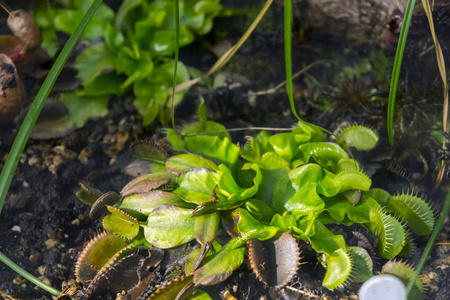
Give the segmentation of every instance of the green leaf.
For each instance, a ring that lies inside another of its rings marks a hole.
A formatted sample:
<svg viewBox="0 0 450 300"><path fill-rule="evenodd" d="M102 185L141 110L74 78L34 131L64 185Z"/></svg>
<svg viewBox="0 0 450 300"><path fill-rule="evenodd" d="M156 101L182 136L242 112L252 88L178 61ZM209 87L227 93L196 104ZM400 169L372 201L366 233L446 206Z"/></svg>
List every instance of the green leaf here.
<svg viewBox="0 0 450 300"><path fill-rule="evenodd" d="M287 161L277 154L273 152L268 152L263 154L259 162L259 165L264 169L271 170L275 170L284 168L288 169L290 166L289 167L289 162Z"/></svg>
<svg viewBox="0 0 450 300"><path fill-rule="evenodd" d="M124 41L124 35L110 24L109 22L106 26L105 38L105 42L109 49L114 52L119 52L121 46L123 45Z"/></svg>
<svg viewBox="0 0 450 300"><path fill-rule="evenodd" d="M322 180L323 174L322 168L316 164L307 164L290 171L287 175L280 178L274 189L272 201L273 205L277 212L282 213L286 210L294 212L297 216L306 215L315 211L319 211L324 208L325 204L316 191L316 187L320 182Z"/></svg>
<svg viewBox="0 0 450 300"><path fill-rule="evenodd" d="M105 117L108 113L108 96L96 97L90 97L80 96L75 92L71 93L66 93L62 94L60 99L67 107L69 111L69 115L71 120L79 127L83 126L86 120L92 117Z"/></svg>
<svg viewBox="0 0 450 300"><path fill-rule="evenodd" d="M253 163L250 168L255 171L255 175L253 178L253 185L248 188L243 188L238 185L235 180L231 171L227 166L223 164L218 166L217 171L220 177L219 176L217 195L219 199L223 198L227 200L230 204L233 204L247 199L255 195L262 180L262 175L258 165Z"/></svg>
<svg viewBox="0 0 450 300"><path fill-rule="evenodd" d="M123 87L130 85L133 81L145 79L152 73L154 67L152 57L149 51L139 50L138 49L139 53L134 52L129 49L122 47L120 52L118 52L114 58L114 66L116 69L117 73L124 73L130 77L127 80L123 85Z"/></svg>
<svg viewBox="0 0 450 300"><path fill-rule="evenodd" d="M124 0L122 4L117 12L117 15L115 21L115 27L120 30L124 29L123 23L126 17L130 11L138 7L143 1L144 0Z"/></svg>
<svg viewBox="0 0 450 300"><path fill-rule="evenodd" d="M239 158L240 148L232 143L230 139L226 138L222 140L216 136L191 136L184 139L186 147L188 151L208 157L214 160L215 164L225 164L228 168L233 169L237 162Z"/></svg>
<svg viewBox="0 0 450 300"><path fill-rule="evenodd" d="M298 146L301 144L309 141L309 136L305 135L295 134L292 132L287 133L283 133L270 136L269 141L275 152L277 154L288 162L292 162L291 161L298 151Z"/></svg>
<svg viewBox="0 0 450 300"><path fill-rule="evenodd" d="M243 263L244 259L245 251L245 247L241 247L233 248L233 243L229 242L222 250L215 254L213 258L202 267L194 272L194 281L196 286L205 285L213 285L223 281L229 277L235 269L239 267Z"/></svg>
<svg viewBox="0 0 450 300"><path fill-rule="evenodd" d="M333 290L338 287L342 285L347 281L352 269L352 262L350 257L344 249L338 249L331 254L326 255L327 272L323 281L323 286L331 290Z"/></svg>
<svg viewBox="0 0 450 300"><path fill-rule="evenodd" d="M336 170L338 163L341 159L348 159L347 153L338 145L334 143L324 142L313 142L299 146L299 159L292 164L297 165L300 163L308 163L312 157L319 165L320 165L326 168L331 168L331 170Z"/></svg>
<svg viewBox="0 0 450 300"><path fill-rule="evenodd" d="M373 188L368 191L364 192L363 195L370 197L374 199L383 207L385 207L388 203L389 200L391 196L388 192L382 189L378 188Z"/></svg>
<svg viewBox="0 0 450 300"><path fill-rule="evenodd" d="M93 80L105 71L109 71L114 68L112 53L108 49L105 43L97 43L85 49L82 53L77 56L76 61L76 67L78 71L77 77L82 81L83 85L87 84Z"/></svg>
<svg viewBox="0 0 450 300"><path fill-rule="evenodd" d="M246 143L245 143L243 147L240 151L240 155L245 159L253 163L257 163L261 160L261 155L259 145L255 138L251 137L247 137Z"/></svg>
<svg viewBox="0 0 450 300"><path fill-rule="evenodd" d="M88 82L80 92L79 95L82 96L97 96L112 95L110 94L117 95L121 95L123 91L120 87L123 81L124 81L124 77L113 73L109 73L107 74L101 74L96 77L92 80Z"/></svg>
<svg viewBox="0 0 450 300"><path fill-rule="evenodd" d="M184 200L188 202L195 203L199 205L206 202L211 201L212 196L214 189L218 182L219 178L219 174L209 169L203 168L194 168L186 171L180 174L177 180L178 186L173 192Z"/></svg>
<svg viewBox="0 0 450 300"><path fill-rule="evenodd" d="M261 170L263 179L258 191L258 192L255 196L262 201L272 207L272 199L276 185L281 178L288 176L289 168L284 168L272 170L262 169Z"/></svg>
<svg viewBox="0 0 450 300"><path fill-rule="evenodd" d="M237 227L241 234L242 240L246 241L252 239L257 239L261 241L266 240L271 238L278 232L279 228L275 226L266 225L261 222L256 220L247 210L240 208L238 209L240 218Z"/></svg>
<svg viewBox="0 0 450 300"><path fill-rule="evenodd" d="M176 35L174 31L170 30L159 30L154 32L153 38L150 44L152 52L152 54L157 55L165 55L170 56L174 54L175 50L175 43ZM179 43L180 41L180 46L184 46L189 44L194 41L194 36L191 31L190 31L185 27L180 27L180 36Z"/></svg>
<svg viewBox="0 0 450 300"><path fill-rule="evenodd" d="M329 230L321 223L315 219L314 224L314 234L308 238L313 248L316 252L322 252L326 254L331 255L336 251L340 249L345 249L346 247L345 241L342 235L335 235Z"/></svg>
<svg viewBox="0 0 450 300"><path fill-rule="evenodd" d="M215 171L217 170L217 166L211 161L202 157L202 156L194 154L180 154L175 156L170 157L166 162L166 167L167 171L177 174L179 174L189 169L194 168L206 168Z"/></svg>
<svg viewBox="0 0 450 300"><path fill-rule="evenodd" d="M158 190L154 190L146 193L137 194L125 197L119 205L118 207L132 216L137 218L141 220L146 218L153 210L162 205L171 205L186 208L193 208L195 205L184 202L183 200L173 193Z"/></svg>
<svg viewBox="0 0 450 300"><path fill-rule="evenodd" d="M185 273L188 274L192 273L194 271L193 268L197 260L201 250L201 248L194 248L191 253L186 260L185 269ZM223 248L221 244L219 244L215 239L212 243L212 245L213 251L208 251L202 261L203 264L205 264L213 258L213 253L217 253L218 252Z"/></svg>
<svg viewBox="0 0 450 300"><path fill-rule="evenodd" d="M155 67L151 77L148 80L153 83L158 83L163 85L167 88L173 86L173 81L175 62L174 60L167 60L163 62L165 63L155 65ZM176 84L180 84L189 80L189 73L186 66L181 62L179 60L178 64L176 78ZM183 95L184 93L178 93Z"/></svg>
<svg viewBox="0 0 450 300"><path fill-rule="evenodd" d="M353 190L357 190L368 191L371 185L371 181L368 176L363 173L359 171L344 171L335 175L324 169L325 176L322 181L317 188L317 192L327 197L331 197L344 192Z"/></svg>
<svg viewBox="0 0 450 300"><path fill-rule="evenodd" d="M73 34L78 25L83 18L86 13L80 10L60 9L52 9L55 13L53 20L53 24L56 30L61 31L68 34ZM83 32L83 37L86 37L90 39L94 39L99 37L104 36L105 28L108 21L104 19L94 16L86 27L86 28Z"/></svg>
<svg viewBox="0 0 450 300"><path fill-rule="evenodd" d="M219 137L220 141L226 138L231 139L230 135L226 129L224 125L211 121L206 121L206 123L198 122L191 123L184 126L181 132L181 134L187 136L191 135L195 135L204 133L208 133L208 136L215 136Z"/></svg>
<svg viewBox="0 0 450 300"><path fill-rule="evenodd" d="M280 228L282 229L286 229L291 230L291 228L296 227L297 227L297 221L293 215L289 214L283 215L275 214L272 219L270 223L271 226L275 226Z"/></svg>
<svg viewBox="0 0 450 300"><path fill-rule="evenodd" d="M269 222L272 218L274 214L274 212L272 208L262 201L258 199L252 198L244 203L245 208L252 214L252 216L261 221Z"/></svg>
<svg viewBox="0 0 450 300"><path fill-rule="evenodd" d="M195 220L190 217L193 211L192 209L186 209L171 205L162 205L152 211L147 220L147 224L143 225L145 238L148 242L157 247L165 249L178 246L190 241L195 238L195 232L194 228Z"/></svg>
<svg viewBox="0 0 450 300"><path fill-rule="evenodd" d="M215 239L218 230L220 219L220 214L217 212L208 214L202 215L195 218L195 224L194 228L197 242L203 245L212 243Z"/></svg>
<svg viewBox="0 0 450 300"><path fill-rule="evenodd" d="M364 195L358 203L359 204L354 205L344 199L340 198L330 198L325 201L326 205L325 209L328 211L333 219L338 222L343 222L346 214L351 222L362 223L366 223L370 222L370 213L372 209L376 209L378 207L378 203L372 198Z"/></svg>
<svg viewBox="0 0 450 300"><path fill-rule="evenodd" d="M179 134L173 129L169 129L167 133L167 138L173 149L175 151L179 152L185 149L185 144L183 140Z"/></svg>
<svg viewBox="0 0 450 300"><path fill-rule="evenodd" d="M143 126L147 126L151 124L157 116L159 112L160 108L159 103L158 105L157 100L149 98L141 98L137 97L134 102L134 104L139 113L143 116Z"/></svg>

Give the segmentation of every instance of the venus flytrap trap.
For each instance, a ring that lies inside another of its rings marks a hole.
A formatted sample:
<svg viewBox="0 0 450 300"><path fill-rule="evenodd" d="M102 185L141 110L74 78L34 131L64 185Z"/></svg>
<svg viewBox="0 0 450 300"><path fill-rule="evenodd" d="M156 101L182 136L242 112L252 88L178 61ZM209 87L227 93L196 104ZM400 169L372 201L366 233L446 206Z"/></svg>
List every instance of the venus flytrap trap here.
<svg viewBox="0 0 450 300"><path fill-rule="evenodd" d="M206 120L205 106L201 104L199 108L199 121L185 126L180 135L171 128L166 135L176 154L169 156L162 146L148 141L136 141L131 147L138 158L149 162L152 173L136 177L119 192L108 192L100 196L99 191L83 182L77 196L84 202L92 204L91 217L107 213L101 222L107 233L102 233L90 242L77 261L77 280L89 284L85 292L89 296L110 293L114 290L96 282L101 278L110 276L107 271L136 249L148 249L161 251L189 243L195 239L200 247L193 250L187 259L184 271L186 276L152 294L151 299L187 297L204 286L220 283L230 276L244 261L247 251L253 272L268 288L279 288L288 283L299 268L300 252L296 239L307 241L317 254L324 258L323 265L327 269L322 285L331 290L355 282L361 282L373 276L374 270L370 249L347 245L343 235L334 235L326 225L336 222L348 226L356 223L380 237L377 246L378 254L387 259L392 259L401 253L408 254L411 247L409 230L418 235L429 235L434 225L434 216L426 202L412 194L391 195L382 189L371 189L371 180L340 145L366 150L374 146L378 138L371 130L360 126L350 127L338 135L338 143L326 142L324 133L316 126L301 122L290 132L272 135L264 131L251 138L241 147L232 143L228 133L222 125ZM134 265L132 270L146 275L122 287L127 292L140 285L149 273ZM231 239L224 245L220 245L216 239L219 228L226 229ZM205 292L198 292L205 299L209 299ZM266 265L275 268L267 270L260 265Z"/></svg>

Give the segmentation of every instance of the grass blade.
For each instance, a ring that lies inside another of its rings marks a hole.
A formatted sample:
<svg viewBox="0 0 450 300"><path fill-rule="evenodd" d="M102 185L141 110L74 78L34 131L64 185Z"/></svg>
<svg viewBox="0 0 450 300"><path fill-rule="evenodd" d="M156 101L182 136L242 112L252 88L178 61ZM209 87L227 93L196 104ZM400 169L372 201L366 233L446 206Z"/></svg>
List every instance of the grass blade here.
<svg viewBox="0 0 450 300"><path fill-rule="evenodd" d="M61 292L46 284L41 281L34 276L29 273L13 262L2 253L0 251L0 260L13 270L19 274L23 277L31 282L37 286L43 289L56 296L57 296L62 293Z"/></svg>
<svg viewBox="0 0 450 300"><path fill-rule="evenodd" d="M8 191L21 154L23 151L32 129L41 110L61 70L68 58L71 52L75 46L82 32L97 9L102 2L102 0L95 0L92 4L77 28L73 34L69 39L55 62L31 106L22 124L11 149L0 176L0 213L1 213L6 197Z"/></svg>
<svg viewBox="0 0 450 300"><path fill-rule="evenodd" d="M408 0L408 3L405 12L402 26L397 47L395 59L392 74L389 95L388 109L387 116L387 132L390 145L392 146L394 145L393 136L393 122L396 96L399 77L405 46L408 33L416 0Z"/></svg>
<svg viewBox="0 0 450 300"><path fill-rule="evenodd" d="M302 120L298 115L295 108L293 93L292 72L291 38L292 26L292 0L284 0L284 34L285 56L286 80L286 87L291 109L295 117L300 121Z"/></svg>
<svg viewBox="0 0 450 300"><path fill-rule="evenodd" d="M178 65L179 55L179 0L174 0L175 6L175 19L176 31L175 52L175 62L173 78L173 83L171 99L172 124L172 127L175 128L175 118L174 114L175 110L174 100L175 96L176 78Z"/></svg>

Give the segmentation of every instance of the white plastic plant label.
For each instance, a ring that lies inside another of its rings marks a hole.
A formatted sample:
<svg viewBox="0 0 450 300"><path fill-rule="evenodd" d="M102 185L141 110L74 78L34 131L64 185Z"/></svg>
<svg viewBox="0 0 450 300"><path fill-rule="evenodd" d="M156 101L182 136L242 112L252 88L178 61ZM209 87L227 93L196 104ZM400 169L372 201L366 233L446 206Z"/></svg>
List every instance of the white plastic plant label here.
<svg viewBox="0 0 450 300"><path fill-rule="evenodd" d="M406 289L403 283L397 277L392 275L385 274L375 276L366 281L361 287L359 293L359 300L406 300Z"/></svg>

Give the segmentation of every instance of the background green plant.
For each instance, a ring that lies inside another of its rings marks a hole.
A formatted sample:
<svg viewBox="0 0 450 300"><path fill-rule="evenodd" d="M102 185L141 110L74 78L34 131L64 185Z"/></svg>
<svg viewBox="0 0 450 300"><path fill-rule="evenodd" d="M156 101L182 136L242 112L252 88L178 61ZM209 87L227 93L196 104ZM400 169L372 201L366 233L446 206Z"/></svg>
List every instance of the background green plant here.
<svg viewBox="0 0 450 300"><path fill-rule="evenodd" d="M169 101L168 88L172 86L175 64L172 58L177 48L177 40L181 47L193 42L196 34L205 34L212 28L212 20L219 12L221 8L218 0L179 1L180 20L179 25L179 39L176 38L176 11L174 1L164 0L153 1L135 0L123 1L116 15L108 6L103 4L86 29L83 36L88 40L88 46L76 58L77 77L82 81L83 89L62 96L62 101L66 103L73 115L78 116L74 120L78 126L82 126L86 118L95 115L104 115L107 111L109 95L122 95L132 90L135 97L134 104L139 113L143 116L143 125L147 127L156 117L160 123L167 125L171 118L171 101ZM50 8L44 2L35 12L35 18L42 29L44 38L43 47L53 54L57 41L56 30L71 34L75 25L83 15L87 5L85 1L77 0L58 8L58 6ZM189 80L188 68L179 61L177 68L175 84L179 84ZM178 92L174 98L174 107L182 100L185 92ZM85 108L82 112L73 112Z"/></svg>

